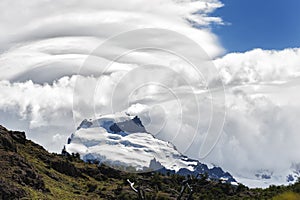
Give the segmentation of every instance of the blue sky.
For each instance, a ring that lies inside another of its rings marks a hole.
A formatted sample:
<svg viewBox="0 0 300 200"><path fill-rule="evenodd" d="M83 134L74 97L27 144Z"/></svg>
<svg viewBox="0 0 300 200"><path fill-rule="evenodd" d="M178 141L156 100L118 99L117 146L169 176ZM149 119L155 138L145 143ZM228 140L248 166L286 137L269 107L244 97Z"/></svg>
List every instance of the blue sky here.
<svg viewBox="0 0 300 200"><path fill-rule="evenodd" d="M225 5L224 7L217 10L214 15L222 18L227 25L223 26L218 25L213 27L213 32L218 35L222 44L228 52L242 52L250 50L254 48L273 49L282 49L290 47L300 47L300 0L221 0Z"/></svg>

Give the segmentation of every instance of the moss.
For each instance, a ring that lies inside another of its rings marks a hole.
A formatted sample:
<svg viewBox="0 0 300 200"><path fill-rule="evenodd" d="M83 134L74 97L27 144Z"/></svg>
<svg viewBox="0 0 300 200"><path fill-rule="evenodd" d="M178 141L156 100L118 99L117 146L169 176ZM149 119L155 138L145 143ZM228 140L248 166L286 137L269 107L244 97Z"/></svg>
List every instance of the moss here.
<svg viewBox="0 0 300 200"><path fill-rule="evenodd" d="M290 192L285 192L276 196L271 199L273 200L299 200L300 198L300 194L299 194L289 191Z"/></svg>

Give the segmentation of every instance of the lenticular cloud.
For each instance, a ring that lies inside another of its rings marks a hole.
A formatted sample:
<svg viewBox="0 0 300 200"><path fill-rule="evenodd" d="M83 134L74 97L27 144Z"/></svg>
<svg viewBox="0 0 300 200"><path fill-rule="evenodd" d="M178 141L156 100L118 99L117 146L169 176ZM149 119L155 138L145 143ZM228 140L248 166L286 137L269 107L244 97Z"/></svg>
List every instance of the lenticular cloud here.
<svg viewBox="0 0 300 200"><path fill-rule="evenodd" d="M223 50L215 35L211 33L208 27L210 23L223 23L220 18L209 16L213 11L223 5L218 0L196 1L182 1L178 2L169 0L142 1L132 0L124 2L120 1L101 2L92 0L82 2L74 0L67 2L58 2L54 4L46 1L33 1L21 3L16 1L1 1L0 6L2 11L0 15L1 36L0 42L1 46L0 65L1 72L0 76L2 92L0 111L4 113L3 123L12 128L16 127L27 130L30 137L52 151L59 151L65 139L78 123L73 124L71 115L73 102L72 90L74 86L76 78L84 79L86 91L92 85L100 80L102 81L100 98L96 106L101 108L104 113L109 101L106 97L111 91L119 76L139 66L145 60L157 59L156 63L163 65L170 64L170 60L160 53L149 53L145 52L131 53L131 59L112 63L111 57L117 53L120 47L116 44L108 47L105 52L100 55L90 55L94 49L111 37L126 31L144 28L158 28L169 29L187 35L201 45L209 55L213 57L220 54ZM87 67L78 75L80 68L89 55L96 60L95 64ZM81 110L88 110L91 106L87 99L82 98ZM110 63L110 68L104 76L100 77L99 67L106 66ZM167 48L177 44L171 41L160 41L165 43ZM193 28L193 24L202 26L202 29ZM61 140L51 140L54 136ZM16 123L20 118L23 123ZM140 38L132 38L133 42ZM88 117L83 115L78 118ZM23 12L28 9L31 12Z"/></svg>

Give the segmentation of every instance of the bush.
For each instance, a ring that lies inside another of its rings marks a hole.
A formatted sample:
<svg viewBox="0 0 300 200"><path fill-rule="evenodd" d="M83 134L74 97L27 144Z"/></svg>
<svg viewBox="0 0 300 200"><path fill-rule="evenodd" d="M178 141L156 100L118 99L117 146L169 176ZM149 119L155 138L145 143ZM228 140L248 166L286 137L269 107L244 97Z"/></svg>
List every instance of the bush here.
<svg viewBox="0 0 300 200"><path fill-rule="evenodd" d="M97 189L97 185L89 183L87 185L88 191L86 192L93 192Z"/></svg>

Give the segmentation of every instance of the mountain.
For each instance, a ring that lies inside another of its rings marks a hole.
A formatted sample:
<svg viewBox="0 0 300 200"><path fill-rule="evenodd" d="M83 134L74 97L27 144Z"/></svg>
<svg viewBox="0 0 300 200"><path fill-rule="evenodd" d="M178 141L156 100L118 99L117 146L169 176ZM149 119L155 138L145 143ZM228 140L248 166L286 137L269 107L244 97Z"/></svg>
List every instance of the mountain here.
<svg viewBox="0 0 300 200"><path fill-rule="evenodd" d="M221 181L211 180L204 176L198 179L189 178L175 174L165 175L154 172L143 173L139 174L126 172L117 170L104 165L95 164L84 162L79 158L78 154L68 155L55 154L47 152L43 147L27 139L24 132L12 131L0 126L0 199L8 200L13 199L81 199L118 199L123 200L142 199L140 193L144 199L189 199L216 200L260 199L299 199L300 195L300 181L290 186L273 186L267 189L250 189L240 184L236 186Z"/></svg>
<svg viewBox="0 0 300 200"><path fill-rule="evenodd" d="M295 182L298 178L300 174L300 165L293 165L291 169L284 172L277 173L267 170L261 170L246 174L236 174L236 180L230 173L222 171L222 168L214 166L210 168L197 160L189 158L179 153L174 145L168 142L157 139L151 133L147 132L140 119L136 116L132 116L123 112L114 114L101 116L97 119L83 120L75 133L71 135L64 149L70 153L79 153L84 161L89 162L95 162L105 163L117 169L143 171L155 170L162 173L174 173L186 176L191 175L203 174L207 173L210 179L220 179L228 183L237 184L237 181L242 183L250 187L254 187L266 188L271 185L287 185Z"/></svg>
<svg viewBox="0 0 300 200"><path fill-rule="evenodd" d="M123 113L118 113L113 115L106 115L94 120L90 119L90 120L85 119L80 125L75 133L68 139L68 142L65 146L65 150L69 153L79 153L84 161L93 162L98 162L107 164L118 169L122 168L126 170L134 168L137 171L148 171L155 170L164 173L174 173L182 175L188 175L207 174L209 178L213 179L222 180L229 183L237 185L236 181L228 172L224 172L220 167L214 167L210 168L205 164L201 163L197 160L191 159L179 153L174 145L168 142L157 139L154 136L147 132L141 121L137 116L133 116Z"/></svg>

